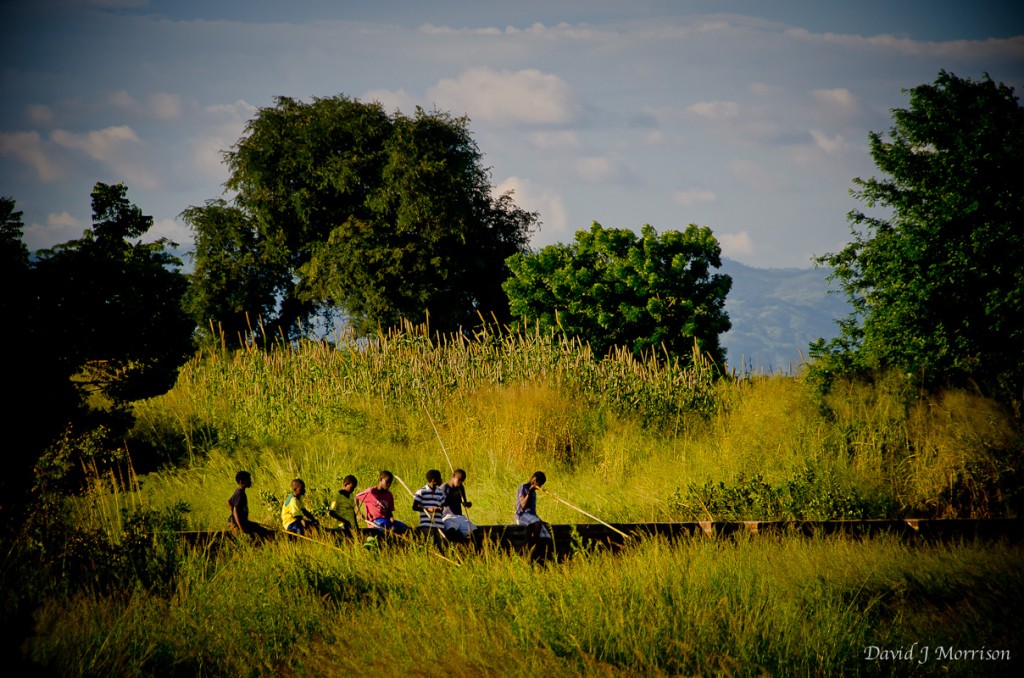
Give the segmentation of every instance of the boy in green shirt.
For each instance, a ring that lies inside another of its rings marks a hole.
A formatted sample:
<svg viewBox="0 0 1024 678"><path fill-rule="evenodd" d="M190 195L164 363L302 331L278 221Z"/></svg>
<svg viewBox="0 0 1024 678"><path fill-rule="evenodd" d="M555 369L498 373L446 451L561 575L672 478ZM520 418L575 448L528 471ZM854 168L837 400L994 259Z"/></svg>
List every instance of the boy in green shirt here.
<svg viewBox="0 0 1024 678"><path fill-rule="evenodd" d="M357 485L357 480L354 475L348 475L343 479L342 488L337 493L329 508L329 515L338 521L337 528L344 531L350 536L358 536L360 525L356 515L354 499L352 493Z"/></svg>

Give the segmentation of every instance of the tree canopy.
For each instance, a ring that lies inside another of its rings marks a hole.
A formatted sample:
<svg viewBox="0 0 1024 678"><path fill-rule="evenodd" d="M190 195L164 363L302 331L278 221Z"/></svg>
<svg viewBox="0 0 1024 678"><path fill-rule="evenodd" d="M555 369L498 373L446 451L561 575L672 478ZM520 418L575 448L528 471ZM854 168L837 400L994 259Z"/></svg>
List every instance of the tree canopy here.
<svg viewBox="0 0 1024 678"><path fill-rule="evenodd" d="M166 239L146 244L137 241L151 228L152 219L127 200L127 187L97 183L92 192L93 227L80 238L30 256L23 240L23 223L12 199L0 199L0 266L6 291L2 307L4 316L12 321L0 344L4 355L9 356L8 377L13 390L4 408L11 421L3 451L6 473L0 476L0 522L20 517L16 508L33 483L31 472L43 451L68 429L84 424L86 430L116 422L123 427L131 423L124 407L129 401L162 393L174 383L178 368L192 352L193 323L181 306L187 278L177 270L180 261L169 253ZM98 417L91 409L98 394L110 408Z"/></svg>
<svg viewBox="0 0 1024 678"><path fill-rule="evenodd" d="M662 346L672 355L687 360L691 358L695 339L701 350L723 365L725 354L718 337L731 326L723 304L733 281L728 275L711 272L721 266L720 247L709 228L690 225L684 231L666 230L659 234L650 224L643 227L640 236L628 229L605 228L595 221L589 230L578 230L573 243L551 245L533 254L517 254L509 259L512 275L503 286L509 297L511 311L520 325L564 332L588 342L599 356L615 345L625 347L637 354L652 349L660 351Z"/></svg>
<svg viewBox="0 0 1024 678"><path fill-rule="evenodd" d="M50 358L62 362L68 375L77 374L76 384L85 389L101 392L116 404L161 394L173 385L179 367L191 353L194 324L181 306L188 280L178 269L182 262L167 250L174 244L165 239L143 244L139 239L151 228L153 220L128 200L125 184L108 185L98 182L91 193L93 227L85 231L83 237L37 253L32 266L33 289L36 295L37 327L43 328Z"/></svg>
<svg viewBox="0 0 1024 678"><path fill-rule="evenodd" d="M994 83L987 75L978 82L941 71L935 82L909 89L909 107L892 111L893 126L886 135L870 134L870 153L882 176L856 180L852 194L873 211L854 210L849 215L853 240L840 251L819 257L817 262L833 268L832 278L840 283L855 311L840 324L841 336L832 342L819 341L811 347L818 375L898 369L927 386L975 384L991 394L1021 399L1024 373L1019 349L1024 345L1024 209L1019 171L1024 151L1024 112L1010 87Z"/></svg>
<svg viewBox="0 0 1024 678"><path fill-rule="evenodd" d="M256 315L290 333L313 314L327 308L341 311L358 331L366 332L404 320L423 321L428 313L433 329L447 332L476 321L478 313L508 318L507 301L500 286L508 274L504 259L527 248L528 235L537 222L536 215L519 209L508 195L493 197L482 157L469 132L467 119L439 112L388 115L380 105L339 96L303 102L279 96L275 106L261 109L248 123L243 138L224 155L231 175L225 187L236 193L230 202L215 200L182 213L196 234L195 271L188 306L201 326L216 320L229 332L246 331L245 314Z"/></svg>

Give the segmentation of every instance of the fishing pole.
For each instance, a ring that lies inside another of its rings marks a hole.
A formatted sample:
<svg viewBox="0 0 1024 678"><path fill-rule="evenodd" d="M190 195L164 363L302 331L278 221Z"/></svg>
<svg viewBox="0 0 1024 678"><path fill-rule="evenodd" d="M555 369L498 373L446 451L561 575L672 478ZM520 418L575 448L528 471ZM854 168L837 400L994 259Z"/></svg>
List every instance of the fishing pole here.
<svg viewBox="0 0 1024 678"><path fill-rule="evenodd" d="M625 538L630 539L631 536L597 517L570 503L559 497L553 493L543 489L543 487L538 487L538 489L560 502L605 526L621 535Z"/></svg>
<svg viewBox="0 0 1024 678"><path fill-rule="evenodd" d="M320 540L314 539L298 533L285 530L284 532L288 536L292 536L308 540L326 547L331 548L340 552L347 553L343 549Z"/></svg>
<svg viewBox="0 0 1024 678"><path fill-rule="evenodd" d="M443 452L449 465L450 469L453 475L455 470L444 444L425 402L421 401L422 406L434 431Z"/></svg>
<svg viewBox="0 0 1024 678"><path fill-rule="evenodd" d="M438 430L424 401L421 400L421 405L428 418L443 452L445 456L453 477L455 473L455 469ZM465 489L460 483L459 490L462 504L468 504ZM467 520L469 516L468 507L465 510Z"/></svg>

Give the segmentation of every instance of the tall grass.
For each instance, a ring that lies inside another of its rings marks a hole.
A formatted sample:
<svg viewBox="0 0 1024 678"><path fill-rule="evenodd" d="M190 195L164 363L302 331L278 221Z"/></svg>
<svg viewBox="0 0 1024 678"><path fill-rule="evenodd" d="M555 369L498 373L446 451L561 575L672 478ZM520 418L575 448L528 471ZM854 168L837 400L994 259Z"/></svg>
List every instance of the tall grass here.
<svg viewBox="0 0 1024 678"><path fill-rule="evenodd" d="M412 546L376 551L349 542L336 547L281 539L257 549L240 540L218 552L185 550L171 536L185 518L192 529L221 529L238 469L252 471L251 517L274 526L290 479L305 478L312 509L322 512L343 476L353 472L366 487L387 467L415 489L429 468L465 467L472 519L479 524L510 522L514 488L538 468L548 472L548 489L604 520L626 522L701 518L872 517L894 514L922 517L1016 516L1019 508L1021 438L1012 418L976 393L952 392L923 397L894 375L873 385L841 384L821 401L795 376L713 381L712 367L696 356L691 366L650 354L641 361L621 352L596 361L585 345L536 334L481 333L474 341L407 328L364 342L350 337L231 351L215 347L185 366L173 391L137 406L137 424L124 451L148 473L91 465L85 496L41 504L27 522L26 539L3 560L4 606L34 632L23 651L46 672L76 675L293 675L372 671L400 675L693 675L902 675L916 672L976 675L978 663L947 661L921 666L865 658L866 648L951 647L1002 650L1024 647L1022 546L1002 544L906 545L891 539L848 540L741 537L735 540L640 540L619 553L585 550L566 563L544 567L490 547L479 554ZM582 515L541 495L538 512L551 523L579 523ZM69 439L47 459L66 472L75 447L96 444ZM411 500L395 485L400 518L412 523ZM1021 658L984 667L1013 676Z"/></svg>
<svg viewBox="0 0 1024 678"><path fill-rule="evenodd" d="M375 553L352 544L333 549L306 542L279 542L258 551L239 544L210 567L206 554L193 555L172 595L160 596L138 590L119 597L83 594L68 604L55 601L42 608L29 654L43 667L73 675L137 675L175 673L229 675L378 672L394 675L708 675L907 675L923 667L866 660L865 649L872 645L893 649L922 645L1014 651L1022 645L1024 587L1019 546L911 548L885 538L864 542L822 540L641 542L621 554L591 554L557 566L538 567L519 557L495 551L472 557L452 551L446 559L422 549ZM977 675L978 664L933 659L925 674ZM1013 656L985 667L1006 676L1021 662Z"/></svg>
<svg viewBox="0 0 1024 678"><path fill-rule="evenodd" d="M189 501L195 528L217 527L225 521L224 503L239 467L255 472L256 491L272 503L265 520L275 521L273 499L284 497L291 477L304 477L314 503L324 503L346 474L355 473L363 487L374 482L380 469L389 468L415 489L430 467L447 472L449 463L468 470L474 521L507 523L514 487L539 468L547 471L554 489L605 520L632 521L695 518L696 497L757 486L800 496L789 503L813 503L812 517L975 517L1016 514L1019 504L1021 437L1011 417L990 401L968 392L951 392L924 399L895 377L874 385L839 384L826 401L817 400L800 378L777 376L712 382L712 367L698 357L688 366L653 355L639 361L627 353L614 353L599 362L578 342L541 335L482 332L473 342L461 336L433 338L423 328L407 328L364 341L342 336L331 342L304 342L235 351L215 349L185 365L174 391L137 407L138 423L130 448L161 452L178 470L154 475L144 483L154 501ZM572 523L580 517L562 505L544 506L545 519ZM784 518L755 503L744 519ZM396 488L405 519L414 519L401 488Z"/></svg>

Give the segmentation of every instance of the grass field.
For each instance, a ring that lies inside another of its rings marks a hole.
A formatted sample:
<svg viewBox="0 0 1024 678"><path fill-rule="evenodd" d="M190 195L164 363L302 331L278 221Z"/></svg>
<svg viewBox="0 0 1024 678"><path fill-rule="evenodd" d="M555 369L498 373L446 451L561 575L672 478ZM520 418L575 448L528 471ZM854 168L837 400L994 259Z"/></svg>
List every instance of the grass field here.
<svg viewBox="0 0 1024 678"><path fill-rule="evenodd" d="M47 498L4 564L6 613L21 616L32 633L20 650L39 667L67 675L331 675L362 669L397 675L932 675L1010 675L1021 667L1017 649L1024 646L1022 546L1008 543L905 544L893 539L742 537L737 539L641 540L618 553L585 550L564 563L544 565L494 549L473 553L412 546L372 551L360 545L278 541L258 548L242 542L217 551L189 550L153 530L222 528L237 470L252 471L251 516L273 527L291 478L305 478L313 511L322 512L344 475L354 473L364 488L386 467L415 489L428 469L466 468L472 520L480 524L510 522L515 487L537 469L547 471L549 490L608 522L741 518L1018 517L1022 440L1015 420L989 400L964 392L920 395L897 375L866 385L842 384L823 400L795 376L713 380L711 366L698 359L693 367L618 353L598 362L579 344L527 335L482 334L474 340L433 340L414 327L367 342L350 339L235 351L211 349L184 367L172 392L136 407L137 426L113 454L70 437L54 457L75 460L88 483L82 496ZM588 522L573 509L541 496L538 511L550 523ZM398 518L414 522L411 502L397 483Z"/></svg>

